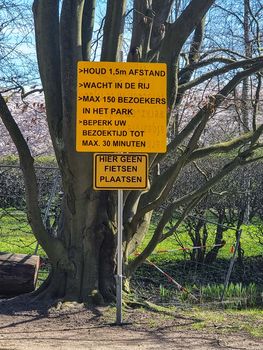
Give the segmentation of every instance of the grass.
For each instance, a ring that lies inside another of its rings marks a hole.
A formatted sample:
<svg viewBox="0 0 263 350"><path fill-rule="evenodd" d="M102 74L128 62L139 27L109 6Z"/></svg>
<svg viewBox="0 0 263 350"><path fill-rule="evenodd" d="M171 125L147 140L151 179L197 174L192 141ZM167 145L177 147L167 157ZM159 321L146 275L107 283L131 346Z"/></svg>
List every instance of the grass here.
<svg viewBox="0 0 263 350"><path fill-rule="evenodd" d="M192 284L184 285L184 290L179 290L173 285L160 283L159 288L155 287L155 289L146 284L143 293L138 293L137 298L145 300L153 300L157 304L173 306L171 305L180 305L185 307L191 305L201 305L204 307L214 309L235 309L237 310L253 308L260 308L263 312L263 288L253 283L247 285L240 283L230 283L225 290L223 301L221 301L224 289L224 285L215 283L199 285ZM137 288L136 281L134 281L135 289Z"/></svg>
<svg viewBox="0 0 263 350"><path fill-rule="evenodd" d="M10 208L8 209L0 209L0 250L12 250L12 252L23 253L23 252L28 253L32 252L32 246L35 241L33 237L31 229L27 222L26 216L24 212ZM177 233L160 243L151 256L155 261L172 260L181 260L188 256L192 246L192 242L184 229L179 229ZM251 225L247 226L243 225L241 239L241 245L244 250L244 256L247 257L262 255L263 245L259 244L257 236L259 233L263 236L258 225ZM218 256L219 259L230 259L232 255L231 248L235 242L235 231L229 230L224 233L224 239L226 243L224 247L220 249ZM213 247L214 241L213 231L216 229L215 225L208 224L209 235L207 242L207 250ZM152 224L140 249L140 251L147 245L154 231L154 225ZM166 250L171 250L174 252L168 253L157 253ZM189 250L183 251L181 245L184 247L189 248ZM41 255L45 252L41 251Z"/></svg>
<svg viewBox="0 0 263 350"><path fill-rule="evenodd" d="M45 166L45 165L52 166L57 166L56 160L54 156L50 155L44 155L46 156L41 155L43 156L38 156L34 158L35 165L36 164L40 166L42 165ZM16 155L9 155L5 156L1 156L0 159L1 164L15 165L19 165L20 161L19 162L19 157Z"/></svg>
<svg viewBox="0 0 263 350"><path fill-rule="evenodd" d="M262 223L258 223L260 224L249 225L245 226L245 225L241 228L243 228L241 239L241 243L243 247L245 254L245 256L249 256L262 255L263 253L263 228ZM259 238L261 238L261 243L259 242Z"/></svg>
<svg viewBox="0 0 263 350"><path fill-rule="evenodd" d="M254 309L238 311L240 310L211 310L203 309L199 307L185 309L158 307L157 305L156 311L163 313L167 313L169 318L171 317L171 313L178 317L182 316L186 318L192 319L196 321L192 325L192 329L206 329L209 333L209 328L213 331L214 329L218 329L223 333L243 330L253 336L258 337L263 337L263 312L260 310Z"/></svg>
<svg viewBox="0 0 263 350"><path fill-rule="evenodd" d="M156 263L174 278L191 292L196 295L201 303L206 303L214 301L219 301L222 294L224 277L229 265L229 261L232 256L230 249L235 240L235 231L229 230L223 234L227 244L220 250L218 264L194 271L194 265L189 264L189 252L182 251L180 245L191 248L192 243L185 231L181 230L177 234L172 236L163 242L156 248L155 253L162 250L174 250L170 253L166 253L154 254L149 258ZM28 224L24 211L9 209L0 209L0 251L4 252L28 254L33 254L36 247L36 241ZM233 300L233 303L229 302L226 307L238 308L256 306L260 297L263 282L262 273L259 277L261 285L261 289L255 284L253 280L246 282L248 285L237 283L229 285L225 295L225 300L229 301ZM189 302L187 295L177 292L175 286L171 284L163 275L152 266L148 266L139 271L135 278L146 277L156 280L159 287L155 290L161 302L167 302L177 300L184 302ZM262 246L258 244L254 234L250 233L257 228L253 225L244 227L242 238L242 244L246 257L253 257L262 253ZM143 244L144 247L149 240L155 227L152 224ZM212 231L215 230L215 226L209 225L210 232L208 242L208 246L213 245L212 236ZM38 251L38 255L45 256L44 252L40 247ZM246 272L250 276L250 270ZM46 272L41 279L45 278ZM254 264L252 274L255 269ZM193 273L197 283L193 278ZM215 266L218 271L214 270Z"/></svg>
<svg viewBox="0 0 263 350"><path fill-rule="evenodd" d="M224 310L220 311L216 310L205 310L197 307L192 309L186 310L183 311L183 314L188 317L195 318L199 320L199 322L192 325L193 329L205 329L208 331L210 329L214 330L215 328L222 333L226 333L236 331L244 331L252 336L257 337L263 337L263 312L260 310L254 309L238 311L236 310Z"/></svg>
<svg viewBox="0 0 263 350"><path fill-rule="evenodd" d="M204 309L198 306L189 308L167 307L160 306L149 302L146 302L144 306L137 308L135 313L130 316L135 328L138 322L138 327L142 328L142 323L147 325L150 328L157 328L164 324L170 325L169 321L176 321L176 330L186 330L185 326L189 327L195 330L205 331L207 333L219 333L223 335L244 332L253 337L263 338L263 311L255 309L243 310L218 310ZM105 321L110 318L114 323L115 319L115 306L107 308L104 314ZM123 308L123 317L124 323L129 317L130 309L127 309L127 314L125 308Z"/></svg>
<svg viewBox="0 0 263 350"><path fill-rule="evenodd" d="M189 236L184 229L180 228L176 233L159 244L151 256L151 258L155 261L166 259L177 260L181 260L188 256L191 250L193 244ZM259 230L258 226L250 225L242 225L241 246L244 251L244 257L250 257L262 255L263 245L259 244L257 236ZM232 256L232 248L236 241L235 231L231 229L224 232L223 238L227 243L219 250L218 257L220 259L230 259ZM206 246L208 251L214 246L214 233L216 229L216 225L207 224L209 233ZM143 250L153 235L154 229L154 225L151 225L143 243L139 250ZM160 251L173 250L173 252L165 253ZM183 251L182 246L188 249ZM261 233L262 239L263 242L263 233Z"/></svg>
<svg viewBox="0 0 263 350"><path fill-rule="evenodd" d="M173 312L175 318L195 320L188 325L193 329L208 332L218 332L222 334L233 333L242 331L254 337L263 338L263 313L262 309L249 309L239 310L241 297L246 300L250 298L250 303L245 304L245 308L253 306L252 299L255 299L255 285L252 284L246 287L240 284L236 285L230 284L226 294L226 300L236 298L236 302L226 304L225 310L221 310L213 305L213 301L220 297L222 292L222 285L207 285L197 289L202 302L212 301L207 307L192 306L182 300L180 307L170 306L167 308L160 305L156 306L156 311L160 316L157 317L144 308L137 311L149 317L142 317L148 324L149 328L153 329L159 326L163 321L165 324L165 318L170 319ZM27 222L25 213L21 211L10 209L0 210L0 251L28 254L33 254L36 244L35 239ZM248 226L243 228L242 241L242 245L245 252L245 256L251 257L262 254L262 246L259 247L255 238L256 226ZM168 289L165 284L160 283L157 291L161 302L168 302L176 296L177 300L186 297L173 288ZM151 259L157 260L160 263L169 265L171 261L181 261L185 253L177 249L174 253L152 255ZM227 243L218 256L228 259L232 256L230 252L230 248L235 239L234 232L229 231L224 234ZM156 250L171 250L180 248L176 236L172 236L161 244ZM185 232L180 231L180 239L184 246L191 247L191 243ZM110 318L115 322L115 307L109 307ZM143 246L145 246L149 240L154 228L152 225ZM191 292L195 293L195 285L187 287ZM45 271L40 274L41 279L45 279L47 272ZM149 266L149 276L153 277L153 270ZM123 314L124 320L129 316L124 309ZM38 254L45 255L41 247ZM176 327L185 329L184 325ZM156 275L160 277L158 270ZM42 281L38 281L39 286Z"/></svg>
<svg viewBox="0 0 263 350"><path fill-rule="evenodd" d="M188 288L193 294L195 289L198 290L198 298L201 304L210 303L208 302L214 303L218 307L222 307L222 306L226 309L241 309L257 307L258 305L262 306L263 298L262 291L255 283L251 283L247 285L240 283L230 283L225 290L224 299L222 304L221 300L224 289L224 284L210 284L201 286L198 288L195 286L191 286Z"/></svg>
<svg viewBox="0 0 263 350"><path fill-rule="evenodd" d="M22 211L11 208L5 209L0 209L0 252L6 252L22 254L33 254L35 250L37 242L27 221L26 214ZM45 254L41 247L38 252L38 254L45 257Z"/></svg>

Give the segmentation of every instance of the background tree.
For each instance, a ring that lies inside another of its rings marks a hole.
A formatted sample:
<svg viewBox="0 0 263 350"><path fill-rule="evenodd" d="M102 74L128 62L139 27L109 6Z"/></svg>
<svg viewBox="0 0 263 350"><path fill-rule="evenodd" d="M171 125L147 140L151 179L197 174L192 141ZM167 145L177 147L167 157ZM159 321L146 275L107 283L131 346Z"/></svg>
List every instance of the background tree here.
<svg viewBox="0 0 263 350"><path fill-rule="evenodd" d="M177 228L186 215L206 194L209 189L238 166L246 164L257 158L256 150L261 146L259 140L263 126L234 138L215 143L208 143L202 147L202 137L205 129L209 128L218 109L244 78L260 72L263 67L263 57L218 56L211 52L202 52L203 44L207 42L205 31L208 22L205 16L209 11L209 17L213 15L215 0L196 0L177 2L170 0L134 0L132 30L128 60L136 62L163 62L167 64L168 77L167 88L168 109L167 113L168 129L176 124L177 112L188 91L198 86L202 89L211 81L211 86L201 97L194 108L189 109L189 119L182 125L177 125L169 140L167 154L150 155L150 187L148 191L126 191L124 198L124 242L125 274L128 278L153 250L158 243L170 235L163 232L175 209L180 208L182 213L176 224ZM37 184L32 157L26 142L15 122L4 100L0 96L0 115L18 150L25 181L28 218L37 239L47 253L52 266L51 274L38 292L40 298L61 298L73 300L92 300L98 302L114 298L115 290L116 192L94 191L92 187L92 154L80 154L75 151L76 87L77 62L91 58L96 0L35 0L33 6L38 64L44 91L48 124L56 158L61 173L64 195L58 233L57 237L49 235L43 224L38 204ZM172 191L181 172L187 164L215 153L232 151L233 157L217 171L211 174L201 186L172 201L163 211L150 242L142 252L132 261L127 260L142 241L149 226L152 212L164 202ZM126 11L126 0L108 0L105 8L99 8L105 13L101 46L101 61L118 61L121 56Z"/></svg>
<svg viewBox="0 0 263 350"><path fill-rule="evenodd" d="M41 150L37 145L42 143L43 138L48 140L46 128L45 111L44 101L39 95L29 96L32 92L41 91L37 66L37 61L35 52L32 10L30 2L26 0L1 0L0 5L0 91L4 95L10 110L14 118L18 124L25 138L29 143L30 149L34 156L39 155L47 150L51 146L49 141ZM4 155L16 152L15 147L6 129L0 124L1 135L0 146L0 155ZM36 127L37 132L32 139L32 128Z"/></svg>
<svg viewBox="0 0 263 350"><path fill-rule="evenodd" d="M1 92L10 91L10 89L23 90L27 85L27 90L31 85L33 86L38 82L39 74L38 76L37 65L35 54L33 28L33 21L31 7L29 1L25 0L2 0L0 3L0 58L1 62L0 69L0 76Z"/></svg>

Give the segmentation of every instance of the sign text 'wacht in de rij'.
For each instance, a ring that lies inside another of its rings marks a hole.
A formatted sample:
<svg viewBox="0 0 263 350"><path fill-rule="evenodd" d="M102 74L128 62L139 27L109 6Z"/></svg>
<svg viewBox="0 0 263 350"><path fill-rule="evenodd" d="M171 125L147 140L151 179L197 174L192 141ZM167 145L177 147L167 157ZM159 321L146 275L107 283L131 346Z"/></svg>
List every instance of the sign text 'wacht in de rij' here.
<svg viewBox="0 0 263 350"><path fill-rule="evenodd" d="M92 62L80 61L78 65L78 82L76 141L76 149L80 152L106 152L149 153L156 152L161 153L166 151L166 114L167 110L166 97L166 64L156 63Z"/></svg>

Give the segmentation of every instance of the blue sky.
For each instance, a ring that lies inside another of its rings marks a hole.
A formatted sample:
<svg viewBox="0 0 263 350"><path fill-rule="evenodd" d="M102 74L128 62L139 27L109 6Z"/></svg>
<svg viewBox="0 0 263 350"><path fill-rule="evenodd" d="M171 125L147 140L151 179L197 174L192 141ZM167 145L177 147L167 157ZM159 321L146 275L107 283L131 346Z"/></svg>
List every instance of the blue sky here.
<svg viewBox="0 0 263 350"><path fill-rule="evenodd" d="M37 72L34 39L32 11L31 8L33 0L9 0L18 5L7 8L2 7L0 13L0 80L2 85L7 83L12 77L24 84L29 83L27 77L32 79L32 85L38 74ZM232 0L216 1L218 5L224 6L225 10L223 13L221 9L214 8L208 16L208 34L210 48L221 46L222 47L228 46L233 48L242 54L244 52L242 27L243 13L243 8L242 1ZM95 38L102 19L105 12L105 5L106 1L98 1L97 17L94 35ZM251 0L252 9L262 8L261 0ZM124 55L129 46L130 32L126 32L124 46ZM128 17L126 26L128 29L132 19L132 15ZM261 10L260 24L263 26L263 10ZM95 60L99 60L99 48L98 54L94 56ZM182 2L188 3L186 0Z"/></svg>

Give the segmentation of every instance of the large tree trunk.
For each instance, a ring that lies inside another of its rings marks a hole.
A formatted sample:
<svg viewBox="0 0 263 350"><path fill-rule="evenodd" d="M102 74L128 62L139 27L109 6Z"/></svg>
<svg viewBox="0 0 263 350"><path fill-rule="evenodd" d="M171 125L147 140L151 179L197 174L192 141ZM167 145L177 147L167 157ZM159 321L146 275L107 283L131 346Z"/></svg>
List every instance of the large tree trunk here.
<svg viewBox="0 0 263 350"><path fill-rule="evenodd" d="M48 297L62 298L68 300L88 301L94 303L100 304L106 301L111 301L115 299L115 283L116 261L116 246L117 224L116 220L117 196L115 191L93 191L92 189L86 190L83 187L83 193L77 197L67 194L64 195L63 206L63 211L61 217L58 237L63 241L66 247L67 256L74 266L74 272L63 272L58 268L53 266L53 270L49 281L50 287ZM128 265L128 258L142 242L149 227L151 213L148 213L138 226L135 234L124 226L123 239L124 270ZM128 270L123 272L129 281L130 274ZM59 285L57 283L57 278L61 279Z"/></svg>
<svg viewBox="0 0 263 350"><path fill-rule="evenodd" d="M113 300L115 292L115 281L114 277L115 263L115 238L116 228L114 212L114 201L110 198L113 194L105 192L97 192L91 191L90 195L82 198L76 198L74 203L66 200L67 196L66 193L63 203L63 213L60 222L59 237L65 244L68 257L74 266L74 272L63 272L58 267L54 267L49 282L50 287L49 296L70 300L87 301L100 303ZM59 275L60 283L55 283Z"/></svg>
<svg viewBox="0 0 263 350"><path fill-rule="evenodd" d="M75 149L77 84L77 62L90 56L88 39L84 38L83 30L88 24L90 32L93 30L92 13L86 17L88 8L91 12L95 5L95 1L74 1L70 0L62 2L62 8L59 12L59 1L52 1L34 0L34 12L39 65L44 88L49 122L49 126L55 137L53 141L59 167L61 171L64 195L58 238L65 247L64 257L63 261L70 261L74 269L69 269L64 266L52 264L52 273L47 284L42 288L48 297L52 296L72 300L84 301L93 299L97 302L112 299L115 293L115 246L116 224L116 192L96 191L92 189L93 166L92 161L92 154L83 153L77 153ZM102 51L103 60L117 61L122 38L123 24L123 14L125 10L125 0L123 0L121 10L114 14L114 28L110 33L107 29L112 21L112 14L116 5L114 1L108 2L104 34L110 36L110 40L104 40ZM53 57L53 52L57 52L58 65L64 73L56 78L60 83L56 91L56 96L49 94L49 86L53 84L54 77L52 73L55 65L54 61L46 63L46 56ZM49 36L56 36L57 40L53 42L53 46L49 44ZM54 104L61 107L58 112L49 110ZM51 27L45 25L46 19L52 16ZM54 123L60 115L59 127L55 130ZM56 97L56 102L51 100ZM59 277L60 283L56 283ZM44 46L45 50L41 50Z"/></svg>

